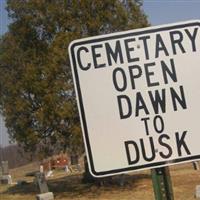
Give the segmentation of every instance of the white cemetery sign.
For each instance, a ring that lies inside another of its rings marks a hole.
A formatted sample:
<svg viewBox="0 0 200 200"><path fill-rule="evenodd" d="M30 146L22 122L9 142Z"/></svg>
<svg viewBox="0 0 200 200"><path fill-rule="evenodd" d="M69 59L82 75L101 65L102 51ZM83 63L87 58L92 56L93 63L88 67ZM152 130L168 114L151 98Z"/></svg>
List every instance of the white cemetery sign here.
<svg viewBox="0 0 200 200"><path fill-rule="evenodd" d="M71 64L78 102L83 134L90 170L93 175L99 177L117 174L137 170L167 166L175 163L179 163L196 160L200 158L200 150L199 146L200 134L200 123L199 119L200 111L200 21L197 20L180 23L121 32L76 40L71 43L69 48Z"/></svg>

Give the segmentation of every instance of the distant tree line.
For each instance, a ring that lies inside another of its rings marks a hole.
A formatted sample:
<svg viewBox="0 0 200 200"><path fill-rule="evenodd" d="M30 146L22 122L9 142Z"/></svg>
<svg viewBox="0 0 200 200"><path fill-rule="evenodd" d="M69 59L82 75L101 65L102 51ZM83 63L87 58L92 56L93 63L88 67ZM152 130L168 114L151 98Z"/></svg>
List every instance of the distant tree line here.
<svg viewBox="0 0 200 200"><path fill-rule="evenodd" d="M0 145L0 164L2 160L3 161L8 161L9 167L10 169L18 167L29 163L34 160L34 156L33 158L30 153L28 153L24 152L23 148L22 148L17 145L10 145L6 147L1 147Z"/></svg>

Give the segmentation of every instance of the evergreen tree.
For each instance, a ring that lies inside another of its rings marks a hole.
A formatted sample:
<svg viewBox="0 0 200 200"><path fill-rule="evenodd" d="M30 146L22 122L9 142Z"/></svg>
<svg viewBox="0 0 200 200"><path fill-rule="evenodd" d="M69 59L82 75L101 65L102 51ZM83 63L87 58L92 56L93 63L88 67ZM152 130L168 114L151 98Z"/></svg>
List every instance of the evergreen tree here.
<svg viewBox="0 0 200 200"><path fill-rule="evenodd" d="M68 46L72 40L84 37L148 26L148 22L146 17L141 8L140 1L126 0L127 1L113 0L51 0L43 0L39 1L35 0L7 0L7 8L12 22L9 27L9 31L0 39L0 88L1 92L0 103L1 109L6 121L10 137L15 141L22 145L27 151L38 152L42 152L44 156L52 153L56 150L65 149L68 147L71 151L83 152L82 139L75 99L70 67L69 65Z"/></svg>

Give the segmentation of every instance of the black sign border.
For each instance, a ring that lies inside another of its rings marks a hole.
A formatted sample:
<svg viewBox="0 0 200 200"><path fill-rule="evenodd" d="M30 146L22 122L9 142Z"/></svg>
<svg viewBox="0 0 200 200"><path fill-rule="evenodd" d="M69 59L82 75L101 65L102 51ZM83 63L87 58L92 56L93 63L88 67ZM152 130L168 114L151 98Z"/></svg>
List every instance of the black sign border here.
<svg viewBox="0 0 200 200"><path fill-rule="evenodd" d="M114 35L113 36L109 34L102 38L89 38L83 41L72 42L72 44L69 49L69 51L71 54L72 68L74 72L75 82L75 84L77 91L79 102L80 113L82 121L82 123L84 131L84 136L86 144L86 146L88 154L88 158L91 172L94 176L99 177L107 176L131 171L144 169L144 170L148 168L153 168L170 165L177 163L181 163L185 161L189 161L196 160L200 159L200 155L191 156L172 160L153 163L143 165L127 167L128 168L115 169L106 171L98 172L95 169L93 159L92 152L90 144L88 132L87 125L84 108L83 103L82 96L77 68L74 50L76 46L84 45L90 43L103 42L101 41L117 39L125 37L130 37L147 34L152 33L167 31L174 29L186 28L188 27L195 26L199 26L200 28L200 21L196 19L196 21L182 24L165 26L160 28L156 27L151 29L143 30L138 30L138 32L136 28L133 32L120 32L118 36L118 34Z"/></svg>

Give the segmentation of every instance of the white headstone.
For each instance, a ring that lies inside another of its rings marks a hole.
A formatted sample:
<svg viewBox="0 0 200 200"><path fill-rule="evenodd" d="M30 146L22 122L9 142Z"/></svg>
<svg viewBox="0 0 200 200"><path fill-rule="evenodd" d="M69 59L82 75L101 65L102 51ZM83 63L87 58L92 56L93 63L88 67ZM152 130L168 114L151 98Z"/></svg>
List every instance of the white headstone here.
<svg viewBox="0 0 200 200"><path fill-rule="evenodd" d="M49 170L46 175L46 177L50 177L53 176L53 171L51 170Z"/></svg>
<svg viewBox="0 0 200 200"><path fill-rule="evenodd" d="M12 184L12 180L11 175L2 175L1 179L0 177L0 182L3 184Z"/></svg>
<svg viewBox="0 0 200 200"><path fill-rule="evenodd" d="M39 171L41 172L39 173L43 173L44 172L44 168L43 165L40 165Z"/></svg>
<svg viewBox="0 0 200 200"><path fill-rule="evenodd" d="M36 195L36 200L54 200L54 196L52 192L47 192L49 193L45 193Z"/></svg>

